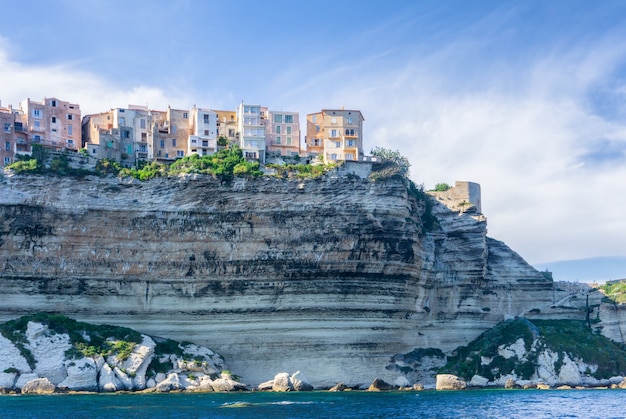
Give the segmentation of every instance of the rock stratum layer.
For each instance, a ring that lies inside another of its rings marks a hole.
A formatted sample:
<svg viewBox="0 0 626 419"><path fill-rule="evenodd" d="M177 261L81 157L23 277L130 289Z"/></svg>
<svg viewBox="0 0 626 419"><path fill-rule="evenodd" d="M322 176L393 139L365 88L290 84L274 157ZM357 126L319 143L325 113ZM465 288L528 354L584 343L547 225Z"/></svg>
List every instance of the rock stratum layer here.
<svg viewBox="0 0 626 419"><path fill-rule="evenodd" d="M421 220L425 209L424 200L411 193L402 178L375 182L337 174L313 180L291 181L265 177L257 180L236 179L228 185L206 176L159 179L146 182L89 177L83 180L32 176L5 176L0 187L0 322L38 311L58 312L86 322L113 324L132 328L146 334L197 343L217 350L246 383L256 385L279 371L303 371L317 388L341 382L355 386L378 377L390 382L403 382L402 370L391 362L392 356L420 348L439 348L445 352L465 344L503 319L519 315L532 316L580 316L585 290L574 285L558 287L504 244L486 236L486 221L482 215L454 212L436 202L431 203L438 223L427 232Z"/></svg>

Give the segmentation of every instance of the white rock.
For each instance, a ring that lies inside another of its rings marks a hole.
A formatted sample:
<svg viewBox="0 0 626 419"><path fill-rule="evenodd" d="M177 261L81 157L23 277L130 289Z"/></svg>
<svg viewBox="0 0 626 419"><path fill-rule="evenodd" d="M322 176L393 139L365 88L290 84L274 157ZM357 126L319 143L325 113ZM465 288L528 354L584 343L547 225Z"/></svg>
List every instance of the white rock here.
<svg viewBox="0 0 626 419"><path fill-rule="evenodd" d="M293 390L293 387L290 378L289 374L285 372L276 374L273 381L273 385L272 390L279 392L284 392Z"/></svg>
<svg viewBox="0 0 626 419"><path fill-rule="evenodd" d="M159 383L163 381L167 378L166 374L162 373L157 373L155 377L156 384L157 383Z"/></svg>
<svg viewBox="0 0 626 419"><path fill-rule="evenodd" d="M246 385L234 380L229 376L223 376L211 382L211 386L215 391L220 392L226 392L235 391L246 390Z"/></svg>
<svg viewBox="0 0 626 419"><path fill-rule="evenodd" d="M124 386L129 390L145 389L146 385L146 379L145 377L147 369L151 362L156 345L150 336L142 335L142 342L135 345L129 357L122 362L116 355L109 356L107 360L109 364L113 366L118 377Z"/></svg>
<svg viewBox="0 0 626 419"><path fill-rule="evenodd" d="M9 389L13 388L16 380L17 374L18 373L8 373L0 372L0 388Z"/></svg>
<svg viewBox="0 0 626 419"><path fill-rule="evenodd" d="M312 391L314 386L310 383L304 375L304 374L298 371L292 375L290 379L292 386L295 391ZM403 386L409 386L408 380L404 377L399 377L397 381L403 379L406 384L400 384Z"/></svg>
<svg viewBox="0 0 626 419"><path fill-rule="evenodd" d="M15 388L22 389L24 385L28 382L36 379L40 377L35 373L28 373L26 374L21 374L17 379L15 383Z"/></svg>
<svg viewBox="0 0 626 419"><path fill-rule="evenodd" d="M122 389L122 386L119 380L116 376L113 370L109 365L105 363L101 369L98 381L98 386L101 392L114 392Z"/></svg>
<svg viewBox="0 0 626 419"><path fill-rule="evenodd" d="M266 381L258 385L257 388L260 391L271 391L273 387L274 383L274 382L273 378L272 380Z"/></svg>
<svg viewBox="0 0 626 419"><path fill-rule="evenodd" d="M97 376L97 369L96 362L90 358L83 358L76 360L69 360L65 362L67 373L67 378L57 385L61 388L66 388L70 390L75 390L96 391L98 387Z"/></svg>
<svg viewBox="0 0 626 419"><path fill-rule="evenodd" d="M519 338L516 342L512 344L507 347L505 345L501 345L498 349L498 354L506 359L509 359L515 356L520 359L526 354L525 344L523 338Z"/></svg>
<svg viewBox="0 0 626 419"><path fill-rule="evenodd" d="M156 382L154 378L151 378L147 380L146 384L146 388L155 388L157 383Z"/></svg>
<svg viewBox="0 0 626 419"><path fill-rule="evenodd" d="M133 383L132 379L126 372L122 371L119 367L115 366L113 370L122 387L121 389L124 390L132 390L133 388Z"/></svg>
<svg viewBox="0 0 626 419"><path fill-rule="evenodd" d="M156 385L156 390L159 392L168 392L178 390L184 390L185 386L180 376L176 373L172 373L167 376L167 378Z"/></svg>
<svg viewBox="0 0 626 419"><path fill-rule="evenodd" d="M558 354L550 350L551 349L547 349L538 353L537 362L537 374L540 380L546 383L551 386L555 384L557 380L557 374L555 370L555 363L558 359Z"/></svg>
<svg viewBox="0 0 626 419"><path fill-rule="evenodd" d="M566 354L564 354L563 364L560 369L558 376L558 382L562 384L575 385L579 385L581 382L581 376L578 365Z"/></svg>
<svg viewBox="0 0 626 419"><path fill-rule="evenodd" d="M485 377L478 375L474 375L471 379L469 383L470 386L477 387L484 387L488 385L489 380Z"/></svg>
<svg viewBox="0 0 626 419"><path fill-rule="evenodd" d="M33 355L36 361L35 371L39 376L48 378L52 383L56 385L63 381L67 377L67 372L64 365L65 361L65 352L72 347L70 340L69 335L63 334L50 333L49 328L39 323L30 321L27 326L26 335L28 339L27 347Z"/></svg>
<svg viewBox="0 0 626 419"><path fill-rule="evenodd" d="M466 385L465 381L454 375L450 374L438 374L436 377L436 390L458 390L465 389Z"/></svg>
<svg viewBox="0 0 626 419"><path fill-rule="evenodd" d="M0 334L0 371L3 371L9 368L15 368L21 373L29 373L32 371L25 358L20 353L19 349L9 340Z"/></svg>
<svg viewBox="0 0 626 419"><path fill-rule="evenodd" d="M610 384L620 384L624 381L624 377L622 376L612 376L614 377L610 377L609 380Z"/></svg>

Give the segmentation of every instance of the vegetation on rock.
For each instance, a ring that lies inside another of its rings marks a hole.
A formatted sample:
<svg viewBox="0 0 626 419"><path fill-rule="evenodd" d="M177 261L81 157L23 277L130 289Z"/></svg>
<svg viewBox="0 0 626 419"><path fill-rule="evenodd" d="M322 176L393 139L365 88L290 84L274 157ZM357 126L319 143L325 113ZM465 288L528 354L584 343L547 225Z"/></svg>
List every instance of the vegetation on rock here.
<svg viewBox="0 0 626 419"><path fill-rule="evenodd" d="M0 324L0 333L6 338L13 342L33 369L35 365L35 359L25 345L26 339L25 333L29 322L36 322L46 325L52 331L58 334L68 334L73 347L66 352L67 358L90 357L99 355L106 356L115 354L122 361L128 358L136 344L141 342L142 338L140 333L128 328L106 325L96 325L80 322L59 314L39 313L30 316L26 316Z"/></svg>
<svg viewBox="0 0 626 419"><path fill-rule="evenodd" d="M616 303L626 303L626 279L621 281L611 281L599 286L599 290L604 294L611 300Z"/></svg>
<svg viewBox="0 0 626 419"><path fill-rule="evenodd" d="M447 363L439 372L450 373L469 379L476 374L492 380L510 374L514 374L523 379L530 379L536 371L539 352L549 349L559 357L554 366L557 374L563 364L565 353L571 360L578 359L589 365L596 365L597 369L593 373L587 372L597 379L604 379L619 375L626 375L626 351L624 347L589 329L583 321L573 320L529 320L522 318L503 322L490 329L466 346L457 348L453 356L449 357ZM523 341L526 354L520 358L513 356L506 358L501 354L501 350L517 342L520 337Z"/></svg>
<svg viewBox="0 0 626 419"><path fill-rule="evenodd" d="M409 171L411 164L405 156L401 155L399 151L377 147L371 151L372 156L380 158L381 162L375 165L372 172L369 176L370 180L376 181L379 180L386 179L398 176L402 178L409 178Z"/></svg>

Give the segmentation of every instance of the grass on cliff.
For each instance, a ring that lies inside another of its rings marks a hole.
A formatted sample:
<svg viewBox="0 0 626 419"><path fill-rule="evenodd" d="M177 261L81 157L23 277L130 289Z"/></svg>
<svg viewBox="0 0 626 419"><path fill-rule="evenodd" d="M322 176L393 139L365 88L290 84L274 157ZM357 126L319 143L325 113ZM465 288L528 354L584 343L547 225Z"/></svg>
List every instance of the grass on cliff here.
<svg viewBox="0 0 626 419"><path fill-rule="evenodd" d="M606 283L598 287L601 292L607 296L607 298L616 303L626 303L626 280L621 280L623 281Z"/></svg>
<svg viewBox="0 0 626 419"><path fill-rule="evenodd" d="M81 356L90 357L99 355L106 356L114 354L122 361L128 358L132 352L136 343L143 341L140 333L128 328L106 325L96 325L80 322L59 314L43 313L38 313L30 316L24 316L17 319L0 324L0 333L16 345L31 367L35 368L35 360L32 354L25 346L27 340L25 334L28 322L32 321L47 325L50 330L58 334L68 334L74 347L65 352L68 358L76 358Z"/></svg>
<svg viewBox="0 0 626 419"><path fill-rule="evenodd" d="M516 319L503 322L488 330L466 346L457 348L454 355L448 358L448 363L439 371L454 374L469 380L475 373L491 380L514 372L523 379L529 379L535 373L538 351L529 352L534 339L538 339L536 349L541 350L547 348L560 355L555 366L557 374L563 364L564 352L572 359L582 359L586 364L599 366L593 376L598 379L621 375L626 375L626 351L623 345L618 344L588 328L583 320L538 320ZM521 361L515 357L507 359L498 354L498 347L513 344L519 337L523 339L527 353L525 361ZM481 357L491 358L489 365L481 365Z"/></svg>

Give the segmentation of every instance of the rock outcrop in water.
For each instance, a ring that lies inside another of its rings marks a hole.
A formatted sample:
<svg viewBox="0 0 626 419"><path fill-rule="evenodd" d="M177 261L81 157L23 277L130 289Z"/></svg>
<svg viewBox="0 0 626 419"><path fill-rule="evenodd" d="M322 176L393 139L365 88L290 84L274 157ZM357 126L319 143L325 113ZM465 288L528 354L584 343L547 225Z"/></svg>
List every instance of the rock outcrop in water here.
<svg viewBox="0 0 626 419"><path fill-rule="evenodd" d="M58 391L88 391L97 392L136 391L150 389L160 392L179 390L196 391L234 391L248 389L245 385L234 380L229 372L224 370L224 362L220 355L207 348L189 343L183 344L169 340L143 335L129 329L107 326L95 326L74 321L63 316L38 314L0 325L0 380L1 391L20 391L24 394L46 394Z"/></svg>
<svg viewBox="0 0 626 419"><path fill-rule="evenodd" d="M584 317L586 289L575 284L558 284L531 267L505 244L486 236L486 219L479 211L454 211L406 184L405 179L395 178L374 182L349 173L338 172L318 179L288 180L271 178L237 179L226 185L210 177L190 176L147 181L92 177L77 179L31 176L5 176L0 185L0 321L40 311L59 312L82 321L130 326L142 333L195 343L217 349L248 384L257 385L280 371L302 371L316 387L329 387L340 381L352 387L371 382L374 376L393 383L407 381L404 367L397 356L421 348L435 348L448 353L504 319L520 315Z"/></svg>

